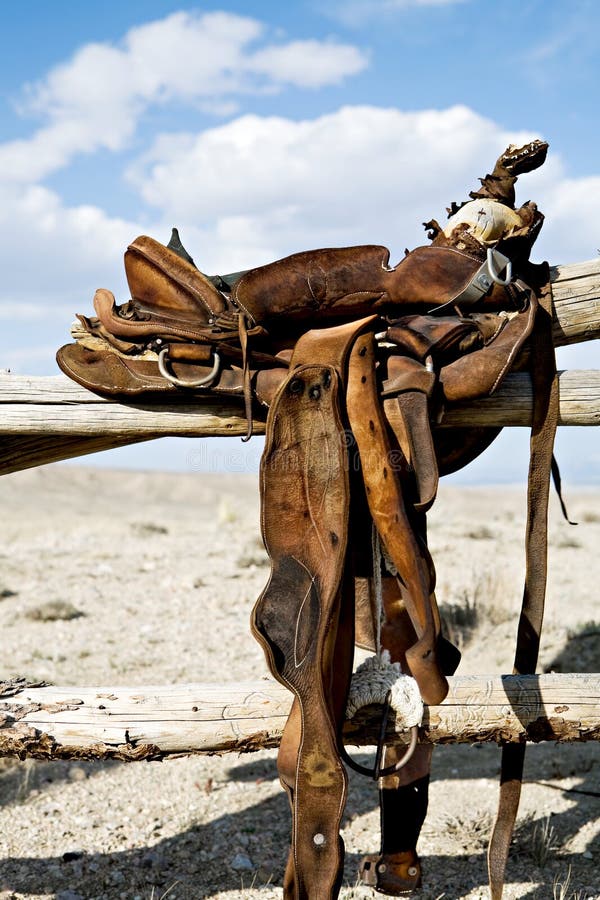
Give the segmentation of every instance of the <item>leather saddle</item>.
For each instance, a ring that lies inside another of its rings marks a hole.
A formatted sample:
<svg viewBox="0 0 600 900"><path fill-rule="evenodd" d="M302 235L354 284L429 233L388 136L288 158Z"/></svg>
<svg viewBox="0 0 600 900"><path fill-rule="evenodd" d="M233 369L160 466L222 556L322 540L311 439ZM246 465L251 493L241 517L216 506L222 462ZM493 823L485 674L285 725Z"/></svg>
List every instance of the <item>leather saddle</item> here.
<svg viewBox="0 0 600 900"><path fill-rule="evenodd" d="M544 387L554 375L548 329L536 339L545 308L547 270L529 263L530 251L544 218L532 202L515 209L513 188L518 175L543 163L548 145L536 140L522 148L509 147L467 203L451 206L447 226L427 222L430 243L410 252L394 267L384 246L308 250L245 272L208 277L197 268L174 231L168 247L146 236L135 239L124 256L131 300L119 306L108 289L95 292L95 317L78 316L74 342L58 350L57 361L63 372L92 391L118 398L236 396L244 399L250 434L255 403L268 407L266 444L261 465L262 533L272 564L271 577L253 611L252 630L264 649L271 672L294 693L294 701L278 754L279 775L290 800L293 821L291 849L284 881L284 897L324 900L338 896L343 864L343 845L339 833L346 792L345 751L340 737L352 675L354 643L382 652L414 679L424 703L440 704L460 655L444 637L435 596L435 571L427 548L425 515L435 498L439 476L467 464L495 439L497 429L441 429L434 426L445 405L492 394L509 371L523 364L522 348L529 339L537 340L542 419L547 418L548 394ZM420 867L415 847L424 812L399 802L394 777L402 762L395 748L386 748L372 774L394 789L382 790L383 852L363 866L363 879L384 893L401 894L419 885ZM508 817L502 812L502 837L490 857L494 897L501 896ZM406 848L393 837L408 825L413 834ZM549 437L535 461L539 469L546 457Z"/></svg>

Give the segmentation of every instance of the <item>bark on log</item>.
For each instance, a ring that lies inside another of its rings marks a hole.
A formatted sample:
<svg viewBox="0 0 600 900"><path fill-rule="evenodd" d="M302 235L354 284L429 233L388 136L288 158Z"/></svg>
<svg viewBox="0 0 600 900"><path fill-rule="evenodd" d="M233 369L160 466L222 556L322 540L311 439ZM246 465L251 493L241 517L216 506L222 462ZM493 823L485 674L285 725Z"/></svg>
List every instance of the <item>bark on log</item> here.
<svg viewBox="0 0 600 900"><path fill-rule="evenodd" d="M253 751L277 746L291 703L291 695L279 683L267 679L233 684L195 684L166 687L71 687L27 686L21 681L0 684L0 755L52 759L117 759L125 761L162 758L179 755ZM433 743L531 741L584 741L600 739L600 674L557 674L533 676L467 676L450 678L450 692L443 704L426 708L420 740ZM371 745L377 742L381 709L374 706L363 709L345 728L345 743L357 746ZM403 743L407 735L390 717L386 743Z"/></svg>

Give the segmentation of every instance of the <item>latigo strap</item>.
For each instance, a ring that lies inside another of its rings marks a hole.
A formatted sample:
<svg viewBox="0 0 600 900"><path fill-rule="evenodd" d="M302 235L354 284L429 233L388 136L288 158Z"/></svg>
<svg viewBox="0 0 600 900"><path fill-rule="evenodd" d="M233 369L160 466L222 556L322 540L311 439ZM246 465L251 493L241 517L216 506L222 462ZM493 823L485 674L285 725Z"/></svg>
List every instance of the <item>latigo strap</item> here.
<svg viewBox="0 0 600 900"><path fill-rule="evenodd" d="M551 293L547 266L542 266L539 273L540 310L532 343L534 394L534 410L530 444L530 460L528 482L526 542L526 574L522 607L518 628L513 674L534 674L537 664L543 619L547 573L547 527L548 501L554 441L558 420L559 403L558 382L551 331L552 327ZM502 751L501 781L498 811L488 851L489 876L492 900L501 900L507 859L520 799L526 744L507 744Z"/></svg>

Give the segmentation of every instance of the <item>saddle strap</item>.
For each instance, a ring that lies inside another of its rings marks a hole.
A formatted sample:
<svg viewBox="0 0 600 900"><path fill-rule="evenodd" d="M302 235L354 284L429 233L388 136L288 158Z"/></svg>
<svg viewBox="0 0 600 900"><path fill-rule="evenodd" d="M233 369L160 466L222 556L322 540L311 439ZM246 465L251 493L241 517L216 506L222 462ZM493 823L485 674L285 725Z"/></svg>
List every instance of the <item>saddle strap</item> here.
<svg viewBox="0 0 600 900"><path fill-rule="evenodd" d="M343 845L339 833L346 792L346 775L338 750L352 668L354 633L353 577L347 566L350 493L348 454L342 394L349 350L359 333L373 326L374 316L322 332L307 332L296 345L290 365L291 371L274 398L267 421L267 438L261 465L261 518L264 543L272 561L271 579L253 610L252 630L264 648L272 673L296 695L278 753L279 776L288 794L292 812L292 843L284 883L284 896L290 900L333 900L338 894L343 862Z"/></svg>
<svg viewBox="0 0 600 900"><path fill-rule="evenodd" d="M526 541L526 573L522 607L518 628L513 674L532 674L536 671L543 618L547 573L547 514L554 439L558 421L559 393L552 335L552 300L548 268L545 264L541 269L543 287L538 290L539 306L532 341L534 404L529 466ZM501 779L498 811L488 850L488 865L491 900L501 900L508 854L520 799L526 744L509 744L502 749Z"/></svg>
<svg viewBox="0 0 600 900"><path fill-rule="evenodd" d="M427 549L417 536L407 510L399 478L398 463L389 440L386 421L379 400L375 366L375 343L373 334L366 333L358 337L350 352L347 397L347 412L351 428L357 443L368 504L372 519L388 554L406 588L406 604L417 638L416 642L405 654L411 673L417 681L423 700L429 704L438 704L445 698L448 689L447 681L441 672L436 653L439 625L431 601L431 593L433 586L433 569Z"/></svg>

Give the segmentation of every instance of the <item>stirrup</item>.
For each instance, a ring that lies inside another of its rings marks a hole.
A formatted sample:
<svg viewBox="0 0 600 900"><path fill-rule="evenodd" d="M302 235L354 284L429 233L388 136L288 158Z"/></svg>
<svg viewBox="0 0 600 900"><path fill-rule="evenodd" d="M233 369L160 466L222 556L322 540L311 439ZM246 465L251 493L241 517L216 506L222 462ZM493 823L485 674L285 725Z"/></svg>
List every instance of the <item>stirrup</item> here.
<svg viewBox="0 0 600 900"><path fill-rule="evenodd" d="M365 855L361 861L359 871L359 881L380 893L392 896L402 896L410 894L418 890L422 883L420 859L413 849L392 854L383 853Z"/></svg>

